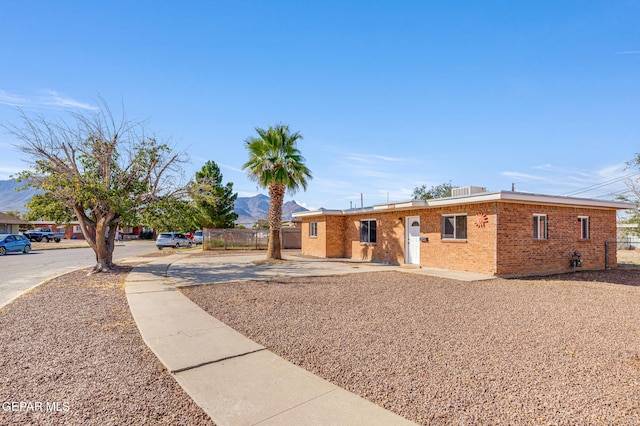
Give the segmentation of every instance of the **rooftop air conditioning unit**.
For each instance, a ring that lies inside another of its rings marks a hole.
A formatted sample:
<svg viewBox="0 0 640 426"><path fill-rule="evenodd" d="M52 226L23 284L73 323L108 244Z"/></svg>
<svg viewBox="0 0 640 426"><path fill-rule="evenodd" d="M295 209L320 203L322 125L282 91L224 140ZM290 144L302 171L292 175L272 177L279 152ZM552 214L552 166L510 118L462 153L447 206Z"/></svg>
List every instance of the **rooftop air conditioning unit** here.
<svg viewBox="0 0 640 426"><path fill-rule="evenodd" d="M486 192L486 187L471 186L468 186L464 187L452 188L452 197L465 196L478 193Z"/></svg>

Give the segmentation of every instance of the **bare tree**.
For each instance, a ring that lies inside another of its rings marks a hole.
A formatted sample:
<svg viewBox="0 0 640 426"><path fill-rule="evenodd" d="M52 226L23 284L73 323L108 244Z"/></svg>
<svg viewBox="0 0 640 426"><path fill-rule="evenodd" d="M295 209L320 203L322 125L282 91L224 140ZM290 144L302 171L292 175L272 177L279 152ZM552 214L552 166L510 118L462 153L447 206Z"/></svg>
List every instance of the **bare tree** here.
<svg viewBox="0 0 640 426"><path fill-rule="evenodd" d="M83 113L71 112L68 120L50 120L41 115L30 116L20 109L21 124L3 126L19 140L18 148L33 161L32 169L20 173L18 178L27 182L30 186L44 190L46 198L71 212L79 222L82 233L96 254L96 265L93 272L107 271L113 268L112 258L117 225L122 221L131 222L137 211L156 201L160 195L166 195L184 189L178 183L177 178L180 174L180 164L185 161L184 153L174 153L167 143L159 143L154 136L146 134L144 123L129 121L123 111L121 119L116 121L106 102L101 97L98 110Z"/></svg>

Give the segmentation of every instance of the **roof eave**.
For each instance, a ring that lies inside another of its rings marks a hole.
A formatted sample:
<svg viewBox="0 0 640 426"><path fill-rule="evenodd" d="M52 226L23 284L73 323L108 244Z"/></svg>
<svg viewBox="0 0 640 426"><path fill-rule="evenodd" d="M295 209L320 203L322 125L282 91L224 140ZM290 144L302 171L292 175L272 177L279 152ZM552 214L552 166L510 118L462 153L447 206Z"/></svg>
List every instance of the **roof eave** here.
<svg viewBox="0 0 640 426"><path fill-rule="evenodd" d="M292 217L309 217L327 215L348 215L378 212L408 210L421 208L438 207L498 201L567 206L574 206L621 210L635 209L636 205L632 203L569 197L506 191L496 191L471 194L464 196L425 200L413 200L401 202L377 204L371 207L343 210L330 210L324 209L294 213Z"/></svg>

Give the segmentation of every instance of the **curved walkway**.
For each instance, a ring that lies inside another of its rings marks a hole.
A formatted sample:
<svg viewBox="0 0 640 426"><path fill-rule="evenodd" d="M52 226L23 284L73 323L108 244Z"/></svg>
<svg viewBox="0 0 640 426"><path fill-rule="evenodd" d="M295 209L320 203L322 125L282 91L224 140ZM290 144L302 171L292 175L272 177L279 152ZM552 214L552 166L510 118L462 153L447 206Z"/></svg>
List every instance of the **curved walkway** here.
<svg viewBox="0 0 640 426"><path fill-rule="evenodd" d="M129 275L126 284L126 292L131 311L145 342L186 391L218 425L289 425L293 424L380 425L408 425L413 423L294 365L272 353L209 315L180 292L175 286L207 284L240 280L268 279L301 276L334 275L367 271L399 270L397 266L298 258L295 262L257 266L252 261L264 258L264 254L239 256L191 257L186 252L160 259L135 268ZM465 277L469 279L484 278L476 274ZM426 273L420 268L410 272Z"/></svg>

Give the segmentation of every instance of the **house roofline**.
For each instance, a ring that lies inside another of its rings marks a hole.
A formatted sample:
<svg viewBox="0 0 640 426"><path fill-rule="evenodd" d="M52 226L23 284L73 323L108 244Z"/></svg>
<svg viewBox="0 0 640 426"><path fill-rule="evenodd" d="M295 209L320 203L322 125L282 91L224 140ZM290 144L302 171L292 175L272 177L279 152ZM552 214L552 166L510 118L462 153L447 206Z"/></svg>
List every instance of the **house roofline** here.
<svg viewBox="0 0 640 426"><path fill-rule="evenodd" d="M617 223L617 228L635 228L639 227L639 224L637 223Z"/></svg>
<svg viewBox="0 0 640 426"><path fill-rule="evenodd" d="M0 213L0 223L10 225L22 225L27 224L27 221L20 219L5 213L1 212Z"/></svg>
<svg viewBox="0 0 640 426"><path fill-rule="evenodd" d="M494 201L517 202L531 204L541 204L567 206L574 206L622 210L635 209L636 205L632 203L591 199L517 192L507 191L496 191L494 192L484 192L461 196L424 200L411 200L399 202L376 204L370 207L342 210L336 210L323 209L294 213L293 217L299 218L325 215L350 215L379 212L409 210L422 208L451 206L465 204L474 204Z"/></svg>

